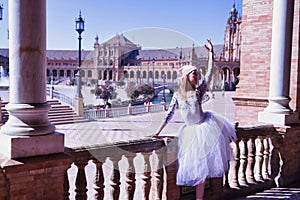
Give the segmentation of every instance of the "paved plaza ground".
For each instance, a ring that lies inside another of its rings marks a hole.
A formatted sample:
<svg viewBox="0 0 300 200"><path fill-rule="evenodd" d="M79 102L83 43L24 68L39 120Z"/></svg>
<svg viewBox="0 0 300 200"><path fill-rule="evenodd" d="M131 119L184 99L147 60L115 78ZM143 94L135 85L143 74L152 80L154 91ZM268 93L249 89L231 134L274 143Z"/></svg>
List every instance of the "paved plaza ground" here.
<svg viewBox="0 0 300 200"><path fill-rule="evenodd" d="M165 115L164 111L161 112L149 113L112 118L98 119L90 122L61 125L56 126L58 132L63 132L66 136L66 146L73 148L77 146L88 146L92 145L110 143L138 140L154 134L163 120ZM203 110L211 110L216 112L225 117L233 123L234 123L234 105L231 100L232 95L234 95L234 92L215 92L213 98L203 104ZM180 113L180 110L176 110L174 117L161 133L162 136L175 136L179 128L183 123Z"/></svg>

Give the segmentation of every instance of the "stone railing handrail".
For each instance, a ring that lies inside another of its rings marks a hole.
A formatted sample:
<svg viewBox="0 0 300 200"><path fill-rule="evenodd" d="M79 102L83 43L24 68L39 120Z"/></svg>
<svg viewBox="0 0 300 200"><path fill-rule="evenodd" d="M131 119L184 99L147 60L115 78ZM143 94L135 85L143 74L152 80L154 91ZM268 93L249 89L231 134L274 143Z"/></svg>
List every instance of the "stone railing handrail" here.
<svg viewBox="0 0 300 200"><path fill-rule="evenodd" d="M74 107L73 99L59 91L55 90L54 89L51 85L49 89L48 86L46 90L47 96L50 96L50 98L54 98L58 99L63 102L71 106L72 107Z"/></svg>
<svg viewBox="0 0 300 200"><path fill-rule="evenodd" d="M105 176L102 169L103 163L99 162L98 158L105 160L105 158L111 159L114 169L112 173L109 177L110 181L110 192L113 197L112 199L116 199L121 195L129 196L133 199L134 190L144 190L142 199L147 199L148 195L156 195L156 199L162 199L162 195L167 199L180 199L182 195L194 195L193 188L187 190L191 194L182 194L178 186L175 185L176 169L177 142L177 137L170 137L163 140L146 139L138 141L122 142L117 144L98 147L90 147L87 149L73 149L68 152L75 157L74 164L81 172L87 164L90 159L97 167L97 171L102 177L100 182L95 183L102 200L105 193L104 188ZM273 145L273 141L278 134L273 126L263 126L254 128L237 128L238 141L231 143L234 151L234 158L230 163L230 167L229 172L224 175L224 178L217 178L209 179L209 186L205 194L210 198L229 198L243 195L243 194L272 187L274 184L275 171L271 174L271 166L273 170L278 168L279 164L276 159L273 160L275 149ZM78 196L87 194L87 184L78 184L80 182L86 183L86 175L78 172L76 177L78 186L73 186ZM124 155L128 161L128 168L124 171L117 168L117 164ZM145 162L141 167L133 163L137 154L141 154ZM125 194L120 194L120 180L121 172L126 177L123 181L125 182ZM138 172L142 173L143 181L141 186L137 181ZM149 158L154 155L157 159L154 161ZM121 153L114 150L117 147L121 149ZM156 188L150 191L151 186ZM166 176L162 173L166 171ZM167 180L162 178L167 176ZM151 164L151 170L148 169Z"/></svg>
<svg viewBox="0 0 300 200"><path fill-rule="evenodd" d="M116 117L128 115L133 115L146 113L150 113L156 112L165 111L167 106L168 106L168 103L164 104L158 104L146 105L132 106L115 108L101 109L84 110L84 117L88 119L97 119L111 117Z"/></svg>
<svg viewBox="0 0 300 200"><path fill-rule="evenodd" d="M64 185L65 189L65 199L73 199L72 196L76 199L86 199L88 196L92 199L104 199L105 195L110 195L110 199L118 199L120 198L133 199L135 194L135 190L143 191L137 195L139 195L138 199L147 199L151 192L151 187L155 189L155 199L162 199L163 184L164 180L163 169L163 161L166 154L165 143L162 141L158 141L150 138L146 138L140 140L110 144L98 146L93 146L84 148L68 149L65 151L74 158L73 163L65 176L65 181ZM128 164L127 168L121 169L118 163L125 159ZM87 171L88 165L93 165L95 170L93 173ZM110 163L110 172L105 172L104 165ZM135 161L138 157L143 159L141 164L136 164ZM69 171L74 171L74 168L77 168L77 172L75 176ZM142 184L137 184L138 177L143 181ZM121 192L124 184L125 190L125 194ZM93 185L87 185L89 181L93 181ZM75 181L75 185L71 185L68 183ZM157 159L153 161L153 157L157 157ZM94 175L91 178L90 173ZM88 180L88 178L94 179L92 180ZM120 177L126 177L123 179ZM90 192L95 191L96 193Z"/></svg>
<svg viewBox="0 0 300 200"><path fill-rule="evenodd" d="M35 199L38 194L41 200L46 195L67 199L142 199L181 199L186 198L193 199L195 195L195 187L180 187L176 185L177 153L177 137L171 137L159 139L147 138L146 137L130 141L92 146L85 146L66 149L64 154L42 156L20 159L15 161L0 157L2 171L0 175L0 198L6 199L10 195L24 195L30 199ZM299 181L299 163L298 156L300 152L299 145L299 136L300 124L292 127L283 127L263 126L248 128L237 127L238 140L231 143L233 150L233 159L229 164L229 170L222 178L209 178L204 199L229 199L250 194L274 187L275 183L281 185ZM38 186L39 190L29 189L28 185ZM46 184L51 178L51 184Z"/></svg>

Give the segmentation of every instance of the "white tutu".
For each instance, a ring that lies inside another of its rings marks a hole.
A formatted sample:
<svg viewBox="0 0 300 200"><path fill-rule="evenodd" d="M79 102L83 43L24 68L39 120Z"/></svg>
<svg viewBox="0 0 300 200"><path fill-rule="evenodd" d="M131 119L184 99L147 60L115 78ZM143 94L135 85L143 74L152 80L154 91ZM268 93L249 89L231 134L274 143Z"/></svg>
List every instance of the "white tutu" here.
<svg viewBox="0 0 300 200"><path fill-rule="evenodd" d="M229 143L236 140L236 135L234 126L231 124L224 118L213 112L205 112L205 119L200 123L189 125L184 125L179 129L178 150L178 160L177 185L195 186L196 185L204 182L208 177L222 177L227 170L228 172L229 162L233 157L232 154L232 150Z"/></svg>

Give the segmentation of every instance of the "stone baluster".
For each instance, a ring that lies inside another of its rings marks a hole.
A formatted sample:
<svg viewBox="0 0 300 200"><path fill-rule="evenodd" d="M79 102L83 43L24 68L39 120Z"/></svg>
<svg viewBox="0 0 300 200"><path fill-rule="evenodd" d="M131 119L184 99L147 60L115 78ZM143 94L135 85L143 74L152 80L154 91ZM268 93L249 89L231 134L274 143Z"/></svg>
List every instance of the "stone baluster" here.
<svg viewBox="0 0 300 200"><path fill-rule="evenodd" d="M110 185L112 189L111 190L111 195L113 199L113 200L117 200L119 199L120 191L120 174L119 167L118 163L120 159L111 157L111 160L113 164L113 171L110 180Z"/></svg>
<svg viewBox="0 0 300 200"><path fill-rule="evenodd" d="M269 141L270 143L269 137L267 137L263 139L264 152L263 153L263 158L262 175L264 180L270 180L269 172L268 168L269 169L270 150L270 148Z"/></svg>
<svg viewBox="0 0 300 200"><path fill-rule="evenodd" d="M86 200L87 198L87 183L85 171L85 166L87 165L87 161L83 160L77 160L73 163L77 166L78 170L75 185L76 186L75 191L76 192L75 199L78 200Z"/></svg>
<svg viewBox="0 0 300 200"><path fill-rule="evenodd" d="M256 150L255 159L254 174L255 180L259 182L263 182L262 173L263 154L263 141L262 143L263 138L259 136L255 141Z"/></svg>
<svg viewBox="0 0 300 200"><path fill-rule="evenodd" d="M226 190L230 188L229 181L229 172L225 172L224 177L224 190Z"/></svg>
<svg viewBox="0 0 300 200"><path fill-rule="evenodd" d="M65 200L69 200L69 195L70 195L69 191L70 187L69 182L67 169L64 174L64 182L63 186L64 188L64 195L63 195Z"/></svg>
<svg viewBox="0 0 300 200"><path fill-rule="evenodd" d="M99 160L93 160L94 164L95 162L96 168L96 174L94 186L94 190L96 191L95 198L95 199L100 200L104 199L104 187L105 187L104 183L104 179L103 168L102 170L103 163L98 161Z"/></svg>
<svg viewBox="0 0 300 200"><path fill-rule="evenodd" d="M163 185L163 175L164 177L163 165L164 153L162 152L156 152L157 158L157 168L155 170L154 174L156 185L156 190L155 199L158 200L162 199Z"/></svg>
<svg viewBox="0 0 300 200"><path fill-rule="evenodd" d="M246 171L246 179L249 184L254 184L256 183L254 177L253 168L254 170L255 156L255 145L254 138L249 138L248 142L247 143L248 155L248 159Z"/></svg>
<svg viewBox="0 0 300 200"><path fill-rule="evenodd" d="M128 198L128 200L133 200L134 198L134 194L136 186L135 183L136 183L135 174L136 174L135 171L134 162L133 164L134 157L132 156L127 156L128 162L128 168L126 174L126 190Z"/></svg>
<svg viewBox="0 0 300 200"><path fill-rule="evenodd" d="M238 145L237 145L239 141L235 142L237 143L232 142L231 144L233 149L233 152L234 160L230 161L230 165L229 169L228 178L229 186L232 188L239 188L238 180L237 171L239 164L239 156Z"/></svg>
<svg viewBox="0 0 300 200"><path fill-rule="evenodd" d="M142 153L142 154L144 158L144 162L145 160L144 166L142 178L143 182L144 198L145 200L149 200L149 196L151 185L151 169L149 157L150 157L151 153Z"/></svg>
<svg viewBox="0 0 300 200"><path fill-rule="evenodd" d="M247 152L246 139L242 138L240 142L238 143L240 151L240 163L238 173L238 177L239 185L242 186L247 186L248 184L246 180L245 171L246 173L247 161Z"/></svg>

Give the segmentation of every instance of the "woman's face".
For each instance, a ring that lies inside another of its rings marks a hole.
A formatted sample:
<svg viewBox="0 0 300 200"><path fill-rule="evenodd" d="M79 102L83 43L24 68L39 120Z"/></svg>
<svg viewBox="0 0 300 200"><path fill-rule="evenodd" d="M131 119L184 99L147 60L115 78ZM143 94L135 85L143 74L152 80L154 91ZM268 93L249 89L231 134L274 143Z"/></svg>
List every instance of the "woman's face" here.
<svg viewBox="0 0 300 200"><path fill-rule="evenodd" d="M197 70L194 70L187 75L187 79L191 85L192 87L193 85L193 87L197 85L198 81L198 74Z"/></svg>

